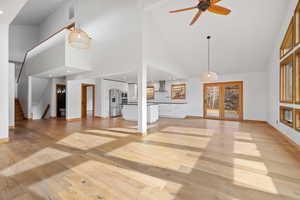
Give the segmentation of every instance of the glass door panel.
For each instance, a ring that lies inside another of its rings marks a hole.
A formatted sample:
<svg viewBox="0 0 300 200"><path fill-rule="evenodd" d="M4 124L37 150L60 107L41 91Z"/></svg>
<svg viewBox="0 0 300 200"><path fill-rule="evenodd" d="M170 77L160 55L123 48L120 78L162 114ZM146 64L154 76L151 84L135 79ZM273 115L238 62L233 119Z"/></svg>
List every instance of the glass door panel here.
<svg viewBox="0 0 300 200"><path fill-rule="evenodd" d="M241 96L240 98L241 93L241 89L240 85L225 85L224 88L224 118L227 119L239 119L240 117L240 102Z"/></svg>
<svg viewBox="0 0 300 200"><path fill-rule="evenodd" d="M286 101L292 102L293 100L293 68L292 64L288 64L287 66L286 64L286 71L285 76L286 74L285 81L286 81L285 84L286 97Z"/></svg>
<svg viewBox="0 0 300 200"><path fill-rule="evenodd" d="M296 104L300 104L300 50L296 53L296 57L295 74L295 102ZM300 16L300 13L299 14Z"/></svg>
<svg viewBox="0 0 300 200"><path fill-rule="evenodd" d="M243 120L243 82L230 82L228 83L222 83L204 84L204 117L207 118L231 120Z"/></svg>
<svg viewBox="0 0 300 200"><path fill-rule="evenodd" d="M206 117L213 118L219 118L220 116L220 87L218 86L214 86L210 87L206 87L205 101L205 111Z"/></svg>

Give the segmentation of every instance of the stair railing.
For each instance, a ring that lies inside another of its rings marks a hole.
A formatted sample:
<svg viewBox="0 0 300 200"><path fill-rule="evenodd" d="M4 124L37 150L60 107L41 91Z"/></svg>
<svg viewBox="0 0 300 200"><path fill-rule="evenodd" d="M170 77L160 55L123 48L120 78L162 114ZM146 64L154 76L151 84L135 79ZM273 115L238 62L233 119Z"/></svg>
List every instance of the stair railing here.
<svg viewBox="0 0 300 200"><path fill-rule="evenodd" d="M18 76L17 83L19 83L23 70L28 54L28 53L34 49L47 41L56 35L65 30L70 30L74 28L75 27L75 23L73 23L69 25L63 28L62 28L50 36L46 39L40 42L36 45L34 46L26 52L22 63L20 71Z"/></svg>

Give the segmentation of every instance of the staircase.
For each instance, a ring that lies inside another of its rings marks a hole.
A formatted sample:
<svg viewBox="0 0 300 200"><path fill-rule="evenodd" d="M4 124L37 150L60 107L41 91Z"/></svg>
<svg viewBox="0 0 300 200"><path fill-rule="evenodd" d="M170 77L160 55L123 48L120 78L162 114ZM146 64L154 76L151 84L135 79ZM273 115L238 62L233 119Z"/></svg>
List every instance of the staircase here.
<svg viewBox="0 0 300 200"><path fill-rule="evenodd" d="M18 99L15 99L15 121L23 121L24 119L24 115L21 104L20 103Z"/></svg>

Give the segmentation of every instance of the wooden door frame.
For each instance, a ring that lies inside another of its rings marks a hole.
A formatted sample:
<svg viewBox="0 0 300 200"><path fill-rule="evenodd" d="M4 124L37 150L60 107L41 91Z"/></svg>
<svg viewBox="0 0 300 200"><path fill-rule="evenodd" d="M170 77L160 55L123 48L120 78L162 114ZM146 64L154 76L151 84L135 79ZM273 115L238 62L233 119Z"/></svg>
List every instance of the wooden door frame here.
<svg viewBox="0 0 300 200"><path fill-rule="evenodd" d="M206 119L216 119L220 120L237 121L243 121L244 113L244 85L243 81L234 81L230 82L223 82L211 83L207 83L203 84L203 117ZM240 85L240 100L239 105L240 103L239 112L239 118L237 119L228 119L224 118L224 86L226 86L227 85ZM206 88L209 87L214 87L212 86L216 86L220 87L219 95L220 95L219 99L220 111L220 116L218 117L209 117L207 116L205 99L206 97Z"/></svg>
<svg viewBox="0 0 300 200"><path fill-rule="evenodd" d="M96 104L95 100L96 94L96 89L95 91L96 85L94 84L81 84L81 92L80 97L81 95L80 99L81 99L80 105L81 115L81 119L85 119L83 117L83 109L82 105L83 99L83 90L89 87L92 87L93 89L93 114L92 116L94 120L95 116L95 104Z"/></svg>
<svg viewBox="0 0 300 200"><path fill-rule="evenodd" d="M58 95L57 94L58 86L65 86L66 88L66 84L64 83L56 83L56 92L55 90L56 98L56 117L53 119L57 118L55 119L58 119L58 112L57 114L58 108Z"/></svg>

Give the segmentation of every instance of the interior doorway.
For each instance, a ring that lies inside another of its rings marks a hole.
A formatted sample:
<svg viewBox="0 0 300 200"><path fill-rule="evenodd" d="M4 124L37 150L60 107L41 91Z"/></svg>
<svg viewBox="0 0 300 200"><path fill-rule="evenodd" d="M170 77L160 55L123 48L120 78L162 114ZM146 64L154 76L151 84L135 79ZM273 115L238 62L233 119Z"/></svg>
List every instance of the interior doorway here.
<svg viewBox="0 0 300 200"><path fill-rule="evenodd" d="M224 83L214 83L204 84L204 118L210 119L231 120L243 120L243 82L228 82Z"/></svg>
<svg viewBox="0 0 300 200"><path fill-rule="evenodd" d="M57 84L56 87L56 117L59 118L65 118L66 116L66 85L64 84Z"/></svg>
<svg viewBox="0 0 300 200"><path fill-rule="evenodd" d="M91 118L92 120L95 116L95 85L93 84L82 84L81 87L81 117L82 119L86 119Z"/></svg>

